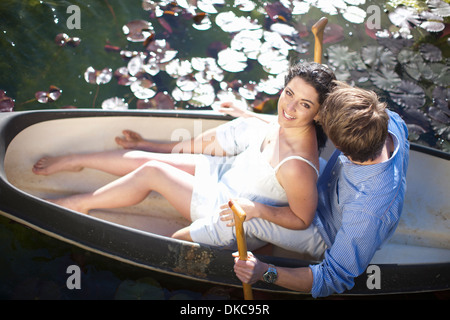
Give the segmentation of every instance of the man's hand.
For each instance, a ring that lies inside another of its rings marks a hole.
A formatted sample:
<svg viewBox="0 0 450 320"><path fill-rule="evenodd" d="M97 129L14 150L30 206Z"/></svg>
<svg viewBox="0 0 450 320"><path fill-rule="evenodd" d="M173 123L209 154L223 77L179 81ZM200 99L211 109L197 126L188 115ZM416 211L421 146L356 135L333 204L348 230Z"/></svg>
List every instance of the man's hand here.
<svg viewBox="0 0 450 320"><path fill-rule="evenodd" d="M232 254L235 259L234 271L235 271L237 277L244 283L252 284L262 279L263 274L268 270L268 264L264 263L259 260L250 252L248 252L247 257L248 260L244 261L239 259L239 254L240 253L236 252Z"/></svg>

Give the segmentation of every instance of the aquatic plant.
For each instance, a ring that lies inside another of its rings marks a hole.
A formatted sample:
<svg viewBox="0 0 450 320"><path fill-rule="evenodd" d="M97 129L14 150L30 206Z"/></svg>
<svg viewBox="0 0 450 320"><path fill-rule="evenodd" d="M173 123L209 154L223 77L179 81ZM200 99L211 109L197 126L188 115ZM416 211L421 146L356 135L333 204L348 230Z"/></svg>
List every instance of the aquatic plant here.
<svg viewBox="0 0 450 320"><path fill-rule="evenodd" d="M352 24L363 24L368 35L377 41L373 44L368 44L355 49L340 43L345 41L344 29L338 24L331 22L324 33L324 43L329 45L325 52L325 62L334 68L339 79L357 85L376 90L388 103L390 108L396 110L406 119L413 119L408 123L411 133L411 140L420 140L421 135L434 130L441 148L448 150L450 136L448 110L445 105L448 93L448 68L447 59L439 48L431 42L438 42L450 12L448 4L440 0L420 1L388 1L385 7L388 20L376 30L366 27L366 0L310 1L283 0L259 5L251 1L235 1L232 9L223 1L197 1L195 5L185 1L172 2L143 0L142 7L149 13L150 21L134 20L123 27L124 34L131 43L141 42L143 47L132 50L116 48L128 65L115 71L119 85L129 85L139 108L173 108L177 107L216 108L225 99L231 99L245 108L267 112L275 112L273 101L283 86L284 76L290 60L310 54L313 46L306 40L311 22L304 22L303 16L315 7L332 16L339 15ZM190 26L200 31L209 30L214 25L227 35L224 40L212 42L207 52L208 56L184 57L176 48L180 33ZM419 37L411 33L417 27L432 33L429 43L421 33ZM160 72L173 78L173 88L159 82ZM150 99L162 92L169 103L160 104ZM259 76L253 80L243 81L244 75L257 69ZM253 14L258 6L264 10L264 15Z"/></svg>
<svg viewBox="0 0 450 320"><path fill-rule="evenodd" d="M89 91L81 97L76 96L69 105L92 103L92 107L98 107L96 100L106 101L101 107L112 109L137 108L172 108L207 109L216 108L223 99L233 99L243 107L266 113L276 112L276 99L284 84L284 74L290 62L301 60L312 60L314 40L310 31L312 24L322 16L327 16L329 22L324 34L324 56L322 61L334 69L339 79L355 85L374 90L408 122L411 140L449 151L448 59L449 49L448 44L450 5L444 0L391 0L387 1L345 0L283 0L266 2L253 0L222 0L172 1L134 0L141 4L127 20L120 20L114 10L121 10L119 5L111 5L106 1L95 6L108 10L113 23L107 26L103 23L96 24L96 29L114 30L107 36L91 35L103 51L92 55L91 63L89 55L96 48L88 41L89 29L85 31L82 43L61 31L54 39L56 46L79 46L55 51L61 58L45 66L47 74L58 69L70 54L77 57L82 69L76 73L73 67L66 69L86 81L74 93ZM87 66L99 63L100 55L104 70L97 70ZM375 25L370 8L375 6L379 10ZM55 10L54 6L44 1L42 5ZM64 99L72 88L68 88L66 83ZM96 90L88 89L95 84ZM36 67L37 73L44 69Z"/></svg>
<svg viewBox="0 0 450 320"><path fill-rule="evenodd" d="M14 108L14 100L11 98L7 96L5 91L0 89L0 112L12 112Z"/></svg>
<svg viewBox="0 0 450 320"><path fill-rule="evenodd" d="M43 103L53 102L59 99L62 93L61 89L53 85L51 85L48 91L39 91L35 93L35 97L38 102Z"/></svg>
<svg viewBox="0 0 450 320"><path fill-rule="evenodd" d="M78 46L80 44L81 40L79 37L71 37L69 36L65 33L58 33L55 38L55 42L58 46L62 47L66 45L68 45L74 47Z"/></svg>

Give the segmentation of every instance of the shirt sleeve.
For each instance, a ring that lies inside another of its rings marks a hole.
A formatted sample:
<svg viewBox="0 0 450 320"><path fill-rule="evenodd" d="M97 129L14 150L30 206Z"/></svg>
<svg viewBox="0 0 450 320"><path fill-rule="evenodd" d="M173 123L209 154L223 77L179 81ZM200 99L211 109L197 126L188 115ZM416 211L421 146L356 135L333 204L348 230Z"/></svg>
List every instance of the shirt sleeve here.
<svg viewBox="0 0 450 320"><path fill-rule="evenodd" d="M267 123L264 122L256 118L237 118L217 127L216 132L216 138L223 150L229 155L237 155L243 151L256 139L266 132L263 130L267 128Z"/></svg>
<svg viewBox="0 0 450 320"><path fill-rule="evenodd" d="M383 227L379 218L374 216L368 215L362 212L347 214L343 221L341 229L337 233L335 241L331 248L326 251L324 260L319 264L310 266L313 273L313 284L311 292L313 297L322 297L341 292L351 289L354 285L354 278L360 275L367 267L382 242Z"/></svg>

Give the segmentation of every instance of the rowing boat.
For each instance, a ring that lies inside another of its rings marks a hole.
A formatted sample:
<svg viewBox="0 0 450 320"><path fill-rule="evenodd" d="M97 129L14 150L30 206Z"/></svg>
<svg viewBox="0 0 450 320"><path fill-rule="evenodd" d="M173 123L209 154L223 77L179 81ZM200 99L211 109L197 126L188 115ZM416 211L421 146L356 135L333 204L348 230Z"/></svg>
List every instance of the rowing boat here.
<svg viewBox="0 0 450 320"><path fill-rule="evenodd" d="M133 207L110 210L93 210L90 215L78 213L47 202L42 199L91 191L115 179L112 175L88 169L76 173L70 172L58 173L47 177L34 175L31 170L34 163L43 156L110 150L119 148L113 139L125 129L131 129L139 133L146 139L158 141L172 141L196 136L205 130L219 125L232 119L214 112L179 110L166 111L156 110L112 111L88 109L66 109L0 113L0 214L55 238L108 257L140 267L176 276L216 284L235 286L242 285L233 272L233 260L230 251L178 240L163 236L188 224L163 197L153 191L145 201ZM354 288L344 293L356 295L422 292L448 289L450 284L450 202L448 198L450 187L450 154L412 143L410 154L410 163L407 179L408 185L402 217L394 235L386 245L376 253L367 270L356 279ZM279 266L296 267L307 266L317 262L306 257L274 247L271 254L257 255L262 260ZM259 290L288 293L292 291L258 281L252 288ZM333 146L328 146L321 156L326 160L332 152Z"/></svg>

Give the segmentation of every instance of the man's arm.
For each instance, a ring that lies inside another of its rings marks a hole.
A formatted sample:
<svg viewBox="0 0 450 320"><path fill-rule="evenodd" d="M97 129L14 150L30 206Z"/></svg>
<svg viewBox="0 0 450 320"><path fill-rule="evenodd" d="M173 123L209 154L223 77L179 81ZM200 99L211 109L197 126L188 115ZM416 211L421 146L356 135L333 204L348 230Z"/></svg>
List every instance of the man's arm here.
<svg viewBox="0 0 450 320"><path fill-rule="evenodd" d="M313 275L311 269L308 267L294 268L276 267L278 277L274 284L296 291L309 293L311 290L313 282ZM269 265L256 258L253 254L249 252L247 261L239 260L239 254L234 252L233 256L235 257L235 263L234 270L237 276L242 282L252 284L263 279L263 275L268 269Z"/></svg>

